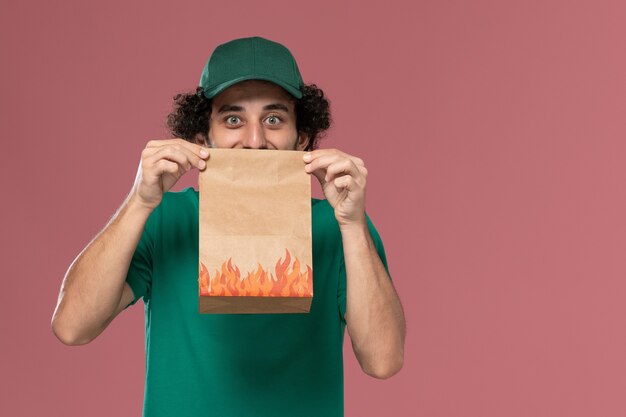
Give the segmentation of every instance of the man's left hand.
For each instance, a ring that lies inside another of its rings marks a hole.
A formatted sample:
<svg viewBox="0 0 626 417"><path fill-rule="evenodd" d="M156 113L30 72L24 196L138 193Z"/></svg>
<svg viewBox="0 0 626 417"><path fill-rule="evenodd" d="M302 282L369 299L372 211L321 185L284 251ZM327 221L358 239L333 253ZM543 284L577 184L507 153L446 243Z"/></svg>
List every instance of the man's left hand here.
<svg viewBox="0 0 626 417"><path fill-rule="evenodd" d="M318 149L305 153L304 159L305 164L305 171L314 175L319 181L326 198L330 204L334 208L335 216L340 226L345 226L355 224L366 225L365 210L365 193L367 172L363 160L335 149Z"/></svg>

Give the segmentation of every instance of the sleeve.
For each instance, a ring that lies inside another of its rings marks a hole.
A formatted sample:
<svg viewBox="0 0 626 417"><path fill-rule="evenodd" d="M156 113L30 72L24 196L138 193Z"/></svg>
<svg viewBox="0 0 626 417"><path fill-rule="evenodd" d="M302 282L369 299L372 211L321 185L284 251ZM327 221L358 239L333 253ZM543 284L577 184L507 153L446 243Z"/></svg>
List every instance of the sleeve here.
<svg viewBox="0 0 626 417"><path fill-rule="evenodd" d="M343 246L340 258L338 293L338 302L341 319L345 324L346 300L346 292L347 285L346 280L345 257L344 259ZM370 234L374 243L379 256L388 274L391 281L392 281L388 266L383 243L381 238L366 212L366 217Z"/></svg>
<svg viewBox="0 0 626 417"><path fill-rule="evenodd" d="M161 207L159 204L152 212L148 218L141 236L132 258L125 280L133 291L134 297L133 301L124 308L127 308L135 304L140 298L144 297L144 302L149 301L152 281L155 236L157 236L156 230L157 220Z"/></svg>

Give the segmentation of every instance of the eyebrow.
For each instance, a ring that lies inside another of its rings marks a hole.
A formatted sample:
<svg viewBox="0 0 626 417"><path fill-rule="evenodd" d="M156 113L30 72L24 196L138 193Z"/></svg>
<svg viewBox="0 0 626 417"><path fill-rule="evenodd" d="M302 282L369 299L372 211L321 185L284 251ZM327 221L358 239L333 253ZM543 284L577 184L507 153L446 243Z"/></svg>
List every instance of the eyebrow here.
<svg viewBox="0 0 626 417"><path fill-rule="evenodd" d="M231 111L234 112L239 112L244 111L244 107L240 106L226 104L219 107L218 113L223 113ZM282 110L288 113L289 111L288 107L283 104L279 103L273 103L263 107L263 110Z"/></svg>
<svg viewBox="0 0 626 417"><path fill-rule="evenodd" d="M263 110L282 110L286 112L289 112L289 110L287 106L283 104L279 103L273 103L275 104L271 104L264 106Z"/></svg>

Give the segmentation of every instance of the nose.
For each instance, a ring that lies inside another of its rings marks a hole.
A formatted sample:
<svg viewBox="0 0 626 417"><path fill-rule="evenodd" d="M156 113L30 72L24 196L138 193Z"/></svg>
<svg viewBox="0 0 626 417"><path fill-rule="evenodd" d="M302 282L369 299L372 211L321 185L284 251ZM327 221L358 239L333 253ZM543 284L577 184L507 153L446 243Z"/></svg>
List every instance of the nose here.
<svg viewBox="0 0 626 417"><path fill-rule="evenodd" d="M249 124L249 129L244 140L244 148L255 149L267 149L267 144L265 136L265 132L261 123L257 122Z"/></svg>

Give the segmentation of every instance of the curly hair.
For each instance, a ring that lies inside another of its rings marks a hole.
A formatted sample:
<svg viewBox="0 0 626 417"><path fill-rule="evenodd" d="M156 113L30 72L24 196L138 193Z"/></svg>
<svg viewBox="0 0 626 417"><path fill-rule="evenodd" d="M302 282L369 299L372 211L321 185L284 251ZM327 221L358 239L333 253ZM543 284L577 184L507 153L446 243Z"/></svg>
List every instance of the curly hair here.
<svg viewBox="0 0 626 417"><path fill-rule="evenodd" d="M197 87L196 93L178 93L173 98L174 102L172 111L167 117L166 122L171 134L175 137L181 138L194 143L198 135L207 141L212 100L205 97L202 93L202 87ZM309 140L305 151L317 149L319 140L323 137L332 123L329 100L325 96L323 91L314 84L305 84L301 89L303 96L299 99L295 99L296 129L300 133L308 134Z"/></svg>

